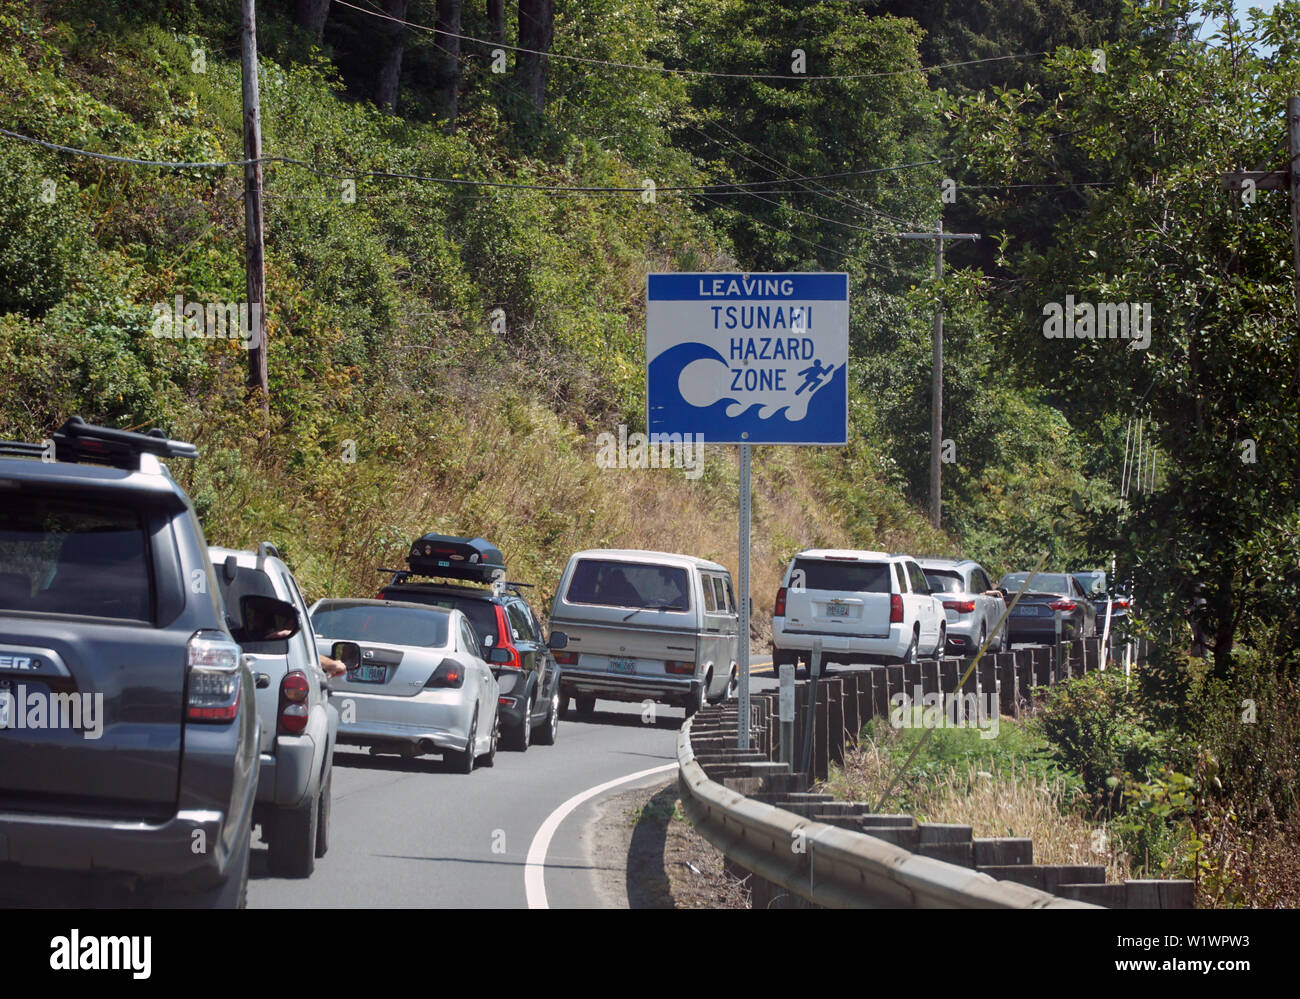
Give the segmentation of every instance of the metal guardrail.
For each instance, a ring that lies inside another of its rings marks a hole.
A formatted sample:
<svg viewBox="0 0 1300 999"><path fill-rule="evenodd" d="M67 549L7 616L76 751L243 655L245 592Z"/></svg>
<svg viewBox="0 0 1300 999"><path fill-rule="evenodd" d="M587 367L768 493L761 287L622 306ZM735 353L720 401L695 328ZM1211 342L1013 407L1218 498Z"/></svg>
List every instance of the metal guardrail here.
<svg viewBox="0 0 1300 999"><path fill-rule="evenodd" d="M697 830L732 862L810 902L833 908L868 908L891 907L934 908L1096 909L1101 907L1059 897L1013 882L1001 881L972 869L921 856L866 834L821 823L747 797L710 779L696 759L691 742L692 719L688 719L678 733L677 753L682 806Z"/></svg>

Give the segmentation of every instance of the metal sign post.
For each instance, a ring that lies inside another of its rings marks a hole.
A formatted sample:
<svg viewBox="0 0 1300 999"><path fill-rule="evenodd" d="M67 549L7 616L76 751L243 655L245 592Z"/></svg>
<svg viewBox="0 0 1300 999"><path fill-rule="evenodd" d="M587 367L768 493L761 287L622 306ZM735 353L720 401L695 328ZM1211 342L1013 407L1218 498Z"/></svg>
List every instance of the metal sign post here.
<svg viewBox="0 0 1300 999"><path fill-rule="evenodd" d="M738 678L738 747L750 747L750 616L751 447L756 444L839 445L847 444L849 285L847 273L649 273L646 298L646 428L650 443L739 445L738 628L736 659Z"/></svg>
<svg viewBox="0 0 1300 999"><path fill-rule="evenodd" d="M742 443L739 447L739 539L738 556L739 616L737 653L738 657L738 748L745 751L750 745L750 572L751 470L751 445Z"/></svg>

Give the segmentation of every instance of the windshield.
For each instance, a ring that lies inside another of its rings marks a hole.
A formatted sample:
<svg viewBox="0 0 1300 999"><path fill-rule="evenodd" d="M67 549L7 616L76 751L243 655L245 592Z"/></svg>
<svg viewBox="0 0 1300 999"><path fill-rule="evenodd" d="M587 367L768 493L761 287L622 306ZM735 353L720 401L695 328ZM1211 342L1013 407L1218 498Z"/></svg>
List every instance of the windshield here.
<svg viewBox="0 0 1300 999"><path fill-rule="evenodd" d="M1040 573L1035 575L1026 592L1053 593L1067 594L1071 592L1065 574L1047 573ZM1018 591L1025 581L1032 574L1025 572L1017 572L1004 575L998 587L1013 592Z"/></svg>
<svg viewBox="0 0 1300 999"><path fill-rule="evenodd" d="M690 606L687 571L679 567L592 559L582 559L575 568L567 590L566 601L573 603L686 612Z"/></svg>
<svg viewBox="0 0 1300 999"><path fill-rule="evenodd" d="M891 593L890 567L888 563L850 561L832 561L820 559L796 559L791 574L791 587L801 578L804 589L838 591L861 593ZM802 578L797 574L803 572Z"/></svg>
<svg viewBox="0 0 1300 999"><path fill-rule="evenodd" d="M924 569L923 572L931 590L935 593L960 593L965 591L965 585L959 573L928 569Z"/></svg>
<svg viewBox="0 0 1300 999"><path fill-rule="evenodd" d="M420 609L373 603L358 604L326 604L319 607L312 616L313 629L317 635L333 640L361 642L379 642L397 645L425 647L442 647L447 645L449 614L438 608Z"/></svg>

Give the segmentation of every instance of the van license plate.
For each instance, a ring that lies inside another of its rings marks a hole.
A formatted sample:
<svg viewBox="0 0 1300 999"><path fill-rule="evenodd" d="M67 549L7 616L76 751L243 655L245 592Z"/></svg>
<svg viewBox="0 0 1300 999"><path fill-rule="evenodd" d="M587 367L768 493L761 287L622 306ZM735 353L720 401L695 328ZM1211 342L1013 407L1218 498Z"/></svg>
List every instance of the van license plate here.
<svg viewBox="0 0 1300 999"><path fill-rule="evenodd" d="M847 617L849 613L849 606L846 604L830 604L827 608L827 614L831 617Z"/></svg>
<svg viewBox="0 0 1300 999"><path fill-rule="evenodd" d="M357 682L382 683L386 680L386 667L380 666L370 666L362 665L357 668L350 678Z"/></svg>
<svg viewBox="0 0 1300 999"><path fill-rule="evenodd" d="M635 674L635 661L628 659L611 659L609 663L609 671L614 673L631 674Z"/></svg>

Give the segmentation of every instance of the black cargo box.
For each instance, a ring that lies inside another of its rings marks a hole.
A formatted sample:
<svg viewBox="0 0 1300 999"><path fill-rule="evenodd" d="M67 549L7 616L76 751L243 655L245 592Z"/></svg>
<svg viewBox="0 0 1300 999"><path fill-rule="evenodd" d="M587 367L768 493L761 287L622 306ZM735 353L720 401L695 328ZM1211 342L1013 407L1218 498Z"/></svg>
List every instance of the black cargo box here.
<svg viewBox="0 0 1300 999"><path fill-rule="evenodd" d="M423 576L454 578L486 583L505 576L506 567L500 550L485 539L448 536L430 533L423 536L413 543L407 558L411 572Z"/></svg>

